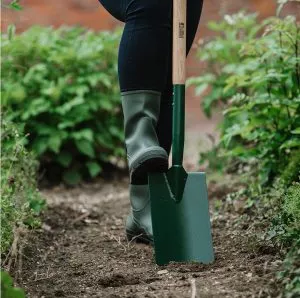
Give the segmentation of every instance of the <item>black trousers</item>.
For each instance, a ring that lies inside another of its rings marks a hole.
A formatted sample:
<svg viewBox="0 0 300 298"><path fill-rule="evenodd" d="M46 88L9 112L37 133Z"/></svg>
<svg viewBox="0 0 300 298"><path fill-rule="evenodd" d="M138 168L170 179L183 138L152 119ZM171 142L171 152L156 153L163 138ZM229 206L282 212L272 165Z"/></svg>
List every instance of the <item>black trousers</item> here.
<svg viewBox="0 0 300 298"><path fill-rule="evenodd" d="M125 25L119 49L118 64L119 83L121 92L135 90L153 90L161 92L162 96L160 114L157 129L158 138L161 146L169 153L171 148L172 122L172 22L173 0L99 0L106 10L115 18L125 23ZM202 4L203 0L187 0L187 55L192 45L197 29L202 9Z"/></svg>

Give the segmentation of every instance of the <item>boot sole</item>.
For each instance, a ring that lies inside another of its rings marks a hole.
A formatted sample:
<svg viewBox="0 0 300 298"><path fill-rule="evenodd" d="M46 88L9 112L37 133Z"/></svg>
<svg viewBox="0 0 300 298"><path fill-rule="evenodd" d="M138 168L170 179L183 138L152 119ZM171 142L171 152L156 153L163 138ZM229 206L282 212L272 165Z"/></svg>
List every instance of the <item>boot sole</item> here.
<svg viewBox="0 0 300 298"><path fill-rule="evenodd" d="M129 243L130 242L141 243L149 245L153 245L153 240L152 240L145 234L146 233L141 231L141 233L137 235L136 233L131 232L128 230L126 230L126 237Z"/></svg>
<svg viewBox="0 0 300 298"><path fill-rule="evenodd" d="M158 173L167 172L168 168L168 161L169 160L164 157L153 157L155 158L150 158L139 164L136 168L132 170L131 175L131 183L134 184L144 184L148 183L148 173Z"/></svg>

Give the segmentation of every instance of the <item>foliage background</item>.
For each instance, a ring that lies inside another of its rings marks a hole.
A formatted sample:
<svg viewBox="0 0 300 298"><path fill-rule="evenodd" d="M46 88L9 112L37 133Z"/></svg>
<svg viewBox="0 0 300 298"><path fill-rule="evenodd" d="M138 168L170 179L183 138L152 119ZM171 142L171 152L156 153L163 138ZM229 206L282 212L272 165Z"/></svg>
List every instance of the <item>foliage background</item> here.
<svg viewBox="0 0 300 298"><path fill-rule="evenodd" d="M20 35L8 34L3 36L1 48L3 57L2 62L3 73L1 87L3 109L8 119L14 122L24 124L24 133L29 134L27 148L35 152L40 161L41 168L45 169L49 179L62 179L69 184L76 184L85 177L95 177L101 172L103 163L116 163L124 157L123 138L123 121L119 96L119 89L117 79L117 46L120 39L120 29L113 32L94 32L78 26L72 27L64 26L56 30L52 28L34 26Z"/></svg>

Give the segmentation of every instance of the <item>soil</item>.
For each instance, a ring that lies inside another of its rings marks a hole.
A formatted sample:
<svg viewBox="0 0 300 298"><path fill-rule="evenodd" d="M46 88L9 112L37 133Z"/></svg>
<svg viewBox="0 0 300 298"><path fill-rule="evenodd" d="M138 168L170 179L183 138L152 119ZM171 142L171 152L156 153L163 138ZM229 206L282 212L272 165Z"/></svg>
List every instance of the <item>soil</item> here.
<svg viewBox="0 0 300 298"><path fill-rule="evenodd" d="M212 229L216 261L212 265L190 264L171 264L161 267L156 265L153 258L153 247L144 244L128 243L124 231L124 223L129 210L128 189L128 181L124 177L108 182L101 179L94 183L85 184L72 189L61 186L42 191L48 202L48 210L44 213L42 228L30 233L23 255L22 274L17 283L24 288L30 297L88 297L108 297L112 298L123 297L268 297L276 297L274 274L280 264L279 258L272 249L258 248L252 244L247 226L235 224L241 215L238 211L225 212L218 216L214 215L214 201L224 196L224 192L214 185L209 185L212 217Z"/></svg>

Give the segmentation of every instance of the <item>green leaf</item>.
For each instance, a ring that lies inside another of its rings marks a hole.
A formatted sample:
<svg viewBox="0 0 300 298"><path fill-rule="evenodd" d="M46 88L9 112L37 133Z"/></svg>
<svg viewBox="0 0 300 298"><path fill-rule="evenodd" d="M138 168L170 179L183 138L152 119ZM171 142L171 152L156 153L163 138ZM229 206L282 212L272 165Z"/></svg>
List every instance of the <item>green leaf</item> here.
<svg viewBox="0 0 300 298"><path fill-rule="evenodd" d="M195 92L196 96L201 96L206 90L209 86L209 84L208 83L204 83L199 85L195 88Z"/></svg>
<svg viewBox="0 0 300 298"><path fill-rule="evenodd" d="M34 200L30 200L30 205L29 203L30 208L34 211L34 213L38 215L41 211L45 209L46 203L47 202L43 199L32 199Z"/></svg>
<svg viewBox="0 0 300 298"><path fill-rule="evenodd" d="M79 105L82 105L84 102L84 98L80 96L77 96L77 97L56 108L56 112L61 115L66 115L70 110Z"/></svg>
<svg viewBox="0 0 300 298"><path fill-rule="evenodd" d="M73 170L68 170L63 173L63 179L67 184L71 185L75 185L79 183L82 179L81 174L80 175L79 171L75 170L71 169Z"/></svg>
<svg viewBox="0 0 300 298"><path fill-rule="evenodd" d="M109 130L110 134L117 137L121 139L123 136L123 129L122 131L119 127L113 126L111 125L109 128Z"/></svg>
<svg viewBox="0 0 300 298"><path fill-rule="evenodd" d="M63 120L62 122L58 124L58 129L65 129L70 127L74 127L76 124L77 123L73 120Z"/></svg>
<svg viewBox="0 0 300 298"><path fill-rule="evenodd" d="M95 156L94 148L92 143L86 140L76 140L75 143L78 150L82 153L92 158L96 157Z"/></svg>
<svg viewBox="0 0 300 298"><path fill-rule="evenodd" d="M44 123L37 123L36 122L35 127L39 135L44 135L46 136L51 135L58 132L57 129L50 125L48 125Z"/></svg>
<svg viewBox="0 0 300 298"><path fill-rule="evenodd" d="M19 0L13 0L9 5L10 8L16 10L20 11L22 10L22 6L19 4Z"/></svg>
<svg viewBox="0 0 300 298"><path fill-rule="evenodd" d="M22 103L25 99L27 95L26 93L26 89L21 85L20 84L16 84L13 88L10 93L10 96L14 103Z"/></svg>
<svg viewBox="0 0 300 298"><path fill-rule="evenodd" d="M60 87L56 86L55 83L56 82L51 81L48 87L42 90L41 89L41 93L48 96L55 101L58 101L61 95L61 91Z"/></svg>
<svg viewBox="0 0 300 298"><path fill-rule="evenodd" d="M58 153L59 153L60 148L62 143L62 140L60 136L58 135L52 135L49 139L48 144L48 148L52 150L53 152Z"/></svg>
<svg viewBox="0 0 300 298"><path fill-rule="evenodd" d="M3 295L3 298L25 298L25 293L23 289L16 287L13 286L13 280L10 275L6 272L5 271L1 271L1 298Z"/></svg>
<svg viewBox="0 0 300 298"><path fill-rule="evenodd" d="M60 152L58 156L57 155L56 159L62 166L66 168L69 167L72 161L72 154L68 152L64 151Z"/></svg>
<svg viewBox="0 0 300 298"><path fill-rule="evenodd" d="M92 162L86 162L86 165L89 171L91 177L95 177L96 176L100 173L102 169L100 165L96 162L90 161Z"/></svg>
<svg viewBox="0 0 300 298"><path fill-rule="evenodd" d="M33 141L32 145L32 149L40 156L41 155L47 150L48 146L48 138L42 137L41 138L37 138Z"/></svg>
<svg viewBox="0 0 300 298"><path fill-rule="evenodd" d="M283 143L280 147L280 149L286 149L298 147L300 148L300 139L296 138L292 138L294 139L291 139Z"/></svg>
<svg viewBox="0 0 300 298"><path fill-rule="evenodd" d="M108 149L114 150L115 148L113 144L112 143L111 138L109 134L99 133L96 135L96 139L99 144L105 148L110 148Z"/></svg>
<svg viewBox="0 0 300 298"><path fill-rule="evenodd" d="M300 127L297 128L290 132L293 134L300 134Z"/></svg>
<svg viewBox="0 0 300 298"><path fill-rule="evenodd" d="M114 107L114 105L110 99L108 98L100 98L102 99L98 99L100 100L99 105L101 108L107 111L112 111Z"/></svg>
<svg viewBox="0 0 300 298"><path fill-rule="evenodd" d="M6 297L9 298L24 298L26 297L25 294L24 290L20 288L10 288L6 290Z"/></svg>
<svg viewBox="0 0 300 298"><path fill-rule="evenodd" d="M94 138L94 134L92 130L87 128L86 129L82 129L78 131L72 133L72 137L76 140L84 140L82 139L92 142Z"/></svg>
<svg viewBox="0 0 300 298"><path fill-rule="evenodd" d="M23 121L27 121L28 120L32 117L34 117L40 114L47 112L49 112L50 106L51 108L51 103L47 101L43 98L37 98L30 101L30 104L27 110L22 114L21 118Z"/></svg>
<svg viewBox="0 0 300 298"><path fill-rule="evenodd" d="M5 271L1 271L1 284L6 286L10 286L9 287L13 285L13 280L11 276L6 272Z"/></svg>

